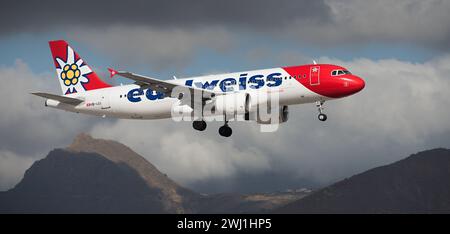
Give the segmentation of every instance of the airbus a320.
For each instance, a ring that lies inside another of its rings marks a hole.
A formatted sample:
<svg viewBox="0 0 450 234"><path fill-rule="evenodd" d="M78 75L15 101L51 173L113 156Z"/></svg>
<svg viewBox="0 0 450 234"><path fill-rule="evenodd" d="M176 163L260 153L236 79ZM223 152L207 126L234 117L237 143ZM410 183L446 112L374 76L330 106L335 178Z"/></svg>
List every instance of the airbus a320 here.
<svg viewBox="0 0 450 234"><path fill-rule="evenodd" d="M256 70L178 79L158 79L125 71L119 71L109 68L110 76L119 76L132 80L133 84L113 86L103 81L81 57L63 40L49 41L51 51L62 95L39 92L32 94L45 98L45 106L72 112L125 119L160 119L173 117L174 109L193 116L192 121L193 128L199 131L204 131L208 125L205 120L207 116L223 116L224 125L219 128L219 135L226 137L232 136L232 130L229 125L229 121L241 114L246 121L255 121L260 124L284 123L288 120L288 106L309 103L316 103L318 110L318 119L322 122L328 118L323 111L323 105L325 101L341 98L357 93L365 87L364 80L353 74L347 69L341 66L329 64L312 64ZM266 103L275 92L279 103L277 107L278 114L276 120L262 120L256 113L259 106ZM205 106L209 106L209 112L204 111ZM263 94L270 98L258 98ZM199 93L199 97L194 96Z"/></svg>

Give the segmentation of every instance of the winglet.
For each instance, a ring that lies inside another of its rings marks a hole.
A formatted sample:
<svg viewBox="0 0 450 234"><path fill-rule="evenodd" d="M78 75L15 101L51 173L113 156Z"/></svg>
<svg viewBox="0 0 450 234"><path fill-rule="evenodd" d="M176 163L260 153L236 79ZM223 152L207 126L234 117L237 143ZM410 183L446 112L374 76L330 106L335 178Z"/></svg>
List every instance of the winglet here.
<svg viewBox="0 0 450 234"><path fill-rule="evenodd" d="M108 70L110 73L110 78L111 78L117 74L118 72L115 70L111 68L108 68Z"/></svg>

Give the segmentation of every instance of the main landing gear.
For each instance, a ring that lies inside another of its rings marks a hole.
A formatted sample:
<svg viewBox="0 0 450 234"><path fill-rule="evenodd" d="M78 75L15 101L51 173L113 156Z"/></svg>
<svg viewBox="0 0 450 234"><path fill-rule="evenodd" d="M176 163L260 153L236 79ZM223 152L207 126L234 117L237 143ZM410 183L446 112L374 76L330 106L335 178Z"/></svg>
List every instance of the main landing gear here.
<svg viewBox="0 0 450 234"><path fill-rule="evenodd" d="M219 128L219 134L224 137L230 137L232 134L232 130L228 125L228 121L226 121L224 125Z"/></svg>
<svg viewBox="0 0 450 234"><path fill-rule="evenodd" d="M219 128L219 134L224 137L230 137L232 134L232 129L229 127L228 122L229 121L225 121L225 124ZM205 121L203 120L195 120L197 121L193 121L193 127L194 129L199 131L203 131L206 129L207 125Z"/></svg>
<svg viewBox="0 0 450 234"><path fill-rule="evenodd" d="M200 131L204 131L206 129L207 125L205 121L203 120L195 120L197 121L193 121L193 128L196 130Z"/></svg>
<svg viewBox="0 0 450 234"><path fill-rule="evenodd" d="M318 119L321 121L326 121L327 119L327 115L322 113L324 108L323 107L322 105L324 104L324 101L317 101L316 104L317 107L319 112Z"/></svg>

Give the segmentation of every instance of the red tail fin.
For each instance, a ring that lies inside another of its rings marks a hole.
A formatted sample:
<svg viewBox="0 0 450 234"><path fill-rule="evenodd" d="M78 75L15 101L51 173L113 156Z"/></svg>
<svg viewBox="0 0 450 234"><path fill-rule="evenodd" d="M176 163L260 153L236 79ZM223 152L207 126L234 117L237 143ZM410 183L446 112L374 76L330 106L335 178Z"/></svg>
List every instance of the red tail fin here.
<svg viewBox="0 0 450 234"><path fill-rule="evenodd" d="M63 94L67 94L87 91L97 89L106 88L111 86L100 79L100 78L72 48L68 45L66 41L62 40L58 40L56 41L50 41L49 43L55 66L62 90Z"/></svg>

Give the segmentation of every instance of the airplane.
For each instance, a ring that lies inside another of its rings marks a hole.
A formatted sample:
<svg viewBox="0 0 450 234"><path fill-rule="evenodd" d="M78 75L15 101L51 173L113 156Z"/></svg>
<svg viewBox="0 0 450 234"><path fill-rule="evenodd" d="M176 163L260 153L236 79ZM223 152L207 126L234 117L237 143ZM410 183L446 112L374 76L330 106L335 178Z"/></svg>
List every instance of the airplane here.
<svg viewBox="0 0 450 234"><path fill-rule="evenodd" d="M192 123L194 130L204 131L207 125L205 120L207 116L218 115L224 117L224 125L219 128L219 134L224 137L232 136L232 130L227 123L241 113L245 121L255 121L260 124L282 123L287 121L289 112L288 105L315 103L318 109L318 119L324 122L327 118L323 106L325 101L346 97L361 91L365 86L364 80L353 74L347 69L341 66L330 64L312 64L247 71L222 74L165 80L158 79L125 71L118 71L108 67L111 78L117 75L132 80L133 84L113 86L103 81L65 40L56 40L49 43L57 75L62 91L62 95L41 92L31 93L46 99L45 106L72 112L107 117L111 117L123 119L156 119L171 118L175 108L194 117ZM257 113L258 107L270 99L258 98L259 94L278 94L277 118L266 120L259 118ZM208 105L212 108L210 112L205 112L204 108Z"/></svg>

